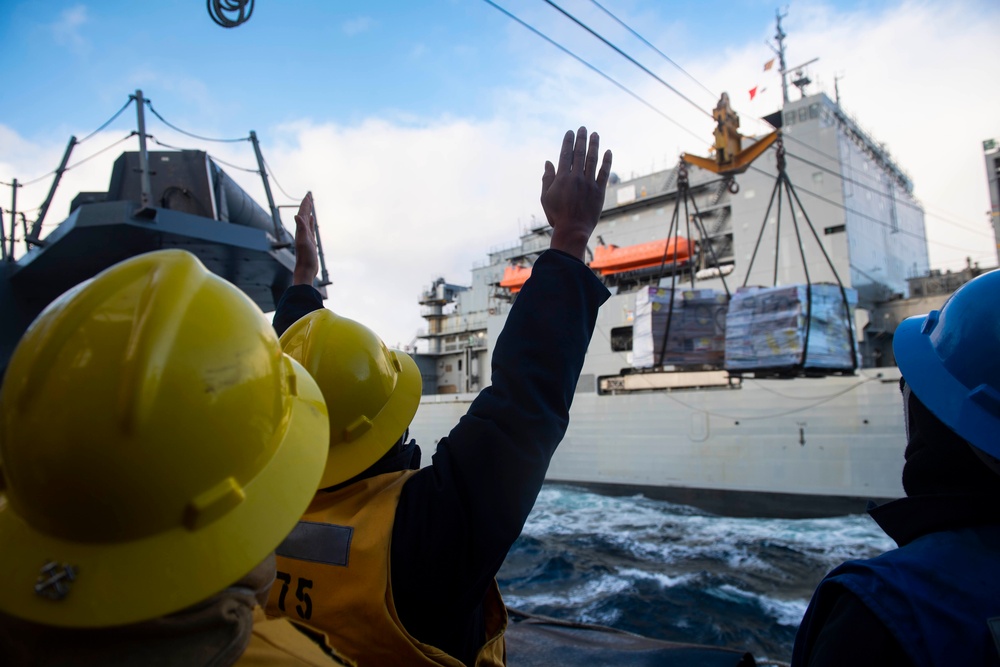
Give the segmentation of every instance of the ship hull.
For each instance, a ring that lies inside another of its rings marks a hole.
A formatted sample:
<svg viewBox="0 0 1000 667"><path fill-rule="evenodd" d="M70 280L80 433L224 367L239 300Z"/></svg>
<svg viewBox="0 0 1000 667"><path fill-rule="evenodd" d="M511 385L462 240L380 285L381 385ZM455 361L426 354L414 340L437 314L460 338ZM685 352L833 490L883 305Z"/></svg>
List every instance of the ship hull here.
<svg viewBox="0 0 1000 667"><path fill-rule="evenodd" d="M549 466L546 482L576 484L610 494L641 494L660 499L694 505L712 512L736 516L816 517L864 512L868 500L881 502L904 496L901 480L905 434L898 387L898 368L863 369L857 375L785 379L746 379L733 387L610 394L576 393L568 429ZM472 394L425 396L411 427L411 435L428 450L456 424L476 395Z"/></svg>

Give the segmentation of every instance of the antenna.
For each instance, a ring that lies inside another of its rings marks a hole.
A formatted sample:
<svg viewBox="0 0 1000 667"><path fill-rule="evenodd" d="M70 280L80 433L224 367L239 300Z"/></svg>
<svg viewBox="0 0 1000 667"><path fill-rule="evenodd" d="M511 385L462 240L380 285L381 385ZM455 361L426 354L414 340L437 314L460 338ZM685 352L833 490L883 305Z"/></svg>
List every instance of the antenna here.
<svg viewBox="0 0 1000 667"><path fill-rule="evenodd" d="M783 103L785 104L789 103L787 76L787 71L785 57L785 50L784 39L787 35L782 29L781 24L781 20L787 16L787 11L783 14L776 8L776 27L775 40L777 47L769 43L767 44L774 52L778 56L780 69Z"/></svg>
<svg viewBox="0 0 1000 667"><path fill-rule="evenodd" d="M805 87L813 82L805 72L805 68L809 65L819 60L818 57L796 66L789 69L795 72L796 79L791 82L800 92L800 97L805 97Z"/></svg>
<svg viewBox="0 0 1000 667"><path fill-rule="evenodd" d="M844 74L837 75L835 74L834 78L834 82L835 102L838 106L840 105L839 94L839 88L838 84L841 79L845 78Z"/></svg>
<svg viewBox="0 0 1000 667"><path fill-rule="evenodd" d="M788 73L794 71L796 77L791 83L798 88L801 96L805 96L805 87L813 82L804 72L804 67L815 62L819 59L817 57L807 62L792 68L787 67L785 55L785 45L784 41L788 34L782 30L781 20L787 16L787 7L784 13L776 9L776 31L774 41L777 47L773 44L766 42L779 59L783 104L787 105L790 101L788 90Z"/></svg>

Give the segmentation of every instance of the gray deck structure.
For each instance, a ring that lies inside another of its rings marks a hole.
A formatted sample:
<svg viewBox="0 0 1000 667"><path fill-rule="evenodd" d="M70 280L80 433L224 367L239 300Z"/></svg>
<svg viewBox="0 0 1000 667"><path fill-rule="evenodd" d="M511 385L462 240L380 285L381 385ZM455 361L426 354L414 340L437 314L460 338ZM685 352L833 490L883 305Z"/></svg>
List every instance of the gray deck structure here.
<svg viewBox="0 0 1000 667"><path fill-rule="evenodd" d="M905 441L896 367L891 367L891 334L882 323L872 326L873 315L884 316L886 302L907 302L910 280L926 274L929 266L923 210L912 194L912 182L881 145L824 93L788 103L773 120L782 128L787 173L815 231L815 237L796 205L801 251L786 196L779 223L776 206L765 217L776 176L777 152L772 148L737 180L736 194L716 174L689 167L690 190L706 237L700 245L714 249L718 266L707 265L706 252L694 263L694 287L722 289L722 273L730 292L738 286L804 283L807 265L811 282L835 282L837 276L860 296L854 325L862 355L856 375L772 379L730 376L724 371L687 373L668 368L638 374L632 370L631 331L635 305L634 283L671 285L669 260L657 279L646 274L614 281L612 298L602 308L575 397L569 430L549 469L547 480L584 485L613 493L635 493L696 504L714 511L741 515L818 516L864 511L866 499L886 500L903 495L900 479ZM440 279L419 298L429 328L419 333L426 349L416 356L424 378L424 397L410 432L427 447L446 434L489 380L490 354L515 295L500 285L506 265L528 266L549 244L547 224L526 231L517 243L490 251L486 263L473 269L471 286L452 285ZM679 193L676 168L609 185L603 214L592 237L597 244L626 246L666 238ZM702 234L687 226L682 212L679 234L697 240ZM682 271L673 279L682 287L691 286L692 271ZM759 237L761 242L754 262L749 264Z"/></svg>

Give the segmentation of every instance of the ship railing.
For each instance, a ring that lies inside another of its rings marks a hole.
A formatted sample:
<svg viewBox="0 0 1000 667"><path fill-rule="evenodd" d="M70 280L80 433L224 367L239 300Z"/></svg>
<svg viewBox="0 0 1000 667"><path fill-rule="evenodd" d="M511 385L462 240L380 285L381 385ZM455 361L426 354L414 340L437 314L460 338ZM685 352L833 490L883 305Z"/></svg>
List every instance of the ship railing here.
<svg viewBox="0 0 1000 667"><path fill-rule="evenodd" d="M913 187L912 180L907 172L897 165L891 156L889 150L882 144L872 139L872 135L850 114L838 105L834 111L834 115L850 132L853 136L863 144L865 148L893 174L907 193L912 193Z"/></svg>
<svg viewBox="0 0 1000 667"><path fill-rule="evenodd" d="M431 334L424 329L418 330L418 337L424 338L429 337L440 337L444 336L464 334L485 330L487 327L487 314L472 316L462 318L461 322L457 324L445 324Z"/></svg>

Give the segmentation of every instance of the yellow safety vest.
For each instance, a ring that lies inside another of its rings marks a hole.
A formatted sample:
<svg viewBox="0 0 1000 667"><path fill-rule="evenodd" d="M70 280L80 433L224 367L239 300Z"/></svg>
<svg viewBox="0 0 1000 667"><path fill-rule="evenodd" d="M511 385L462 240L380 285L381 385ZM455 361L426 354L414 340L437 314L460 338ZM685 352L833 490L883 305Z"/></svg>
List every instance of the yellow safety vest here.
<svg viewBox="0 0 1000 667"><path fill-rule="evenodd" d="M277 579L271 591L266 610L268 616L285 616L305 623L328 635L332 644L341 652L361 665L410 665L462 667L461 661L433 646L422 643L410 635L399 620L394 604L389 567L392 527L402 487L414 470L383 474L363 480L331 493L318 493L295 529L277 550ZM505 665L504 633L507 623L506 611L495 579L484 600L486 641L476 658L476 667Z"/></svg>
<svg viewBox="0 0 1000 667"><path fill-rule="evenodd" d="M330 656L315 642L294 627L292 623L285 619L267 619L264 612L259 606L254 611L251 639L240 659L235 663L235 667L329 667L356 664L337 655Z"/></svg>

